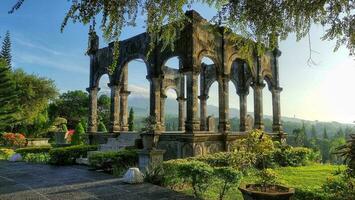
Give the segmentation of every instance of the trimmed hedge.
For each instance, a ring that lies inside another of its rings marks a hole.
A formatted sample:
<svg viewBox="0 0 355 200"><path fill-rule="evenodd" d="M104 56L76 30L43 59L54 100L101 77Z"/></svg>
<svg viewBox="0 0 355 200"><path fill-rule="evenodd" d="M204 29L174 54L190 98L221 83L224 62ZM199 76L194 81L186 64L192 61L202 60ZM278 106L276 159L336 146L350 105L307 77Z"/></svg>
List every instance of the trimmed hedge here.
<svg viewBox="0 0 355 200"><path fill-rule="evenodd" d="M273 158L274 162L280 166L303 166L310 162L315 162L317 158L318 157L313 154L315 154L312 149L301 147L285 147L287 148L280 149L276 149L273 153Z"/></svg>
<svg viewBox="0 0 355 200"><path fill-rule="evenodd" d="M123 149L125 150L116 151L100 152L96 152L90 155L89 158L89 165L95 169L100 169L110 173L114 173L114 169L117 173L116 174L118 175L125 170L126 170L130 167L136 166L138 162L138 155L136 150L134 149Z"/></svg>
<svg viewBox="0 0 355 200"><path fill-rule="evenodd" d="M27 153L23 158L24 161L27 162L32 163L47 164L49 162L50 158L49 154L47 153Z"/></svg>
<svg viewBox="0 0 355 200"><path fill-rule="evenodd" d="M26 155L32 153L30 154L44 153L48 153L51 149L53 147L47 146L43 146L41 147L29 147L16 149L15 152L21 154L23 157L26 156Z"/></svg>
<svg viewBox="0 0 355 200"><path fill-rule="evenodd" d="M75 146L56 148L54 148L49 151L50 159L50 164L59 165L66 165L75 164L75 162L76 158L85 157L87 157L87 152L90 151L96 151L98 147L97 145L75 145Z"/></svg>

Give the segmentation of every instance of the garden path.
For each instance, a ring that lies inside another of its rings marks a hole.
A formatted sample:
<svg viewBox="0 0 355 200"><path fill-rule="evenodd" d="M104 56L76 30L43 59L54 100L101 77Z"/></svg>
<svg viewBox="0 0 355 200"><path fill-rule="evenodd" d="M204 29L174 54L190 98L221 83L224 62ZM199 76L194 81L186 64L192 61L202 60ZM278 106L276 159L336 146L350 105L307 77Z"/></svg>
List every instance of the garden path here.
<svg viewBox="0 0 355 200"><path fill-rule="evenodd" d="M81 166L54 166L48 165L30 164L22 162L14 162L0 161L0 200L20 200L24 199L28 200L32 199L45 200L63 200L76 199L95 200L99 199L138 200L173 200L192 199L194 198L177 193L168 189L147 183L134 185L125 184L119 179L107 174L93 171L89 171L87 167Z"/></svg>

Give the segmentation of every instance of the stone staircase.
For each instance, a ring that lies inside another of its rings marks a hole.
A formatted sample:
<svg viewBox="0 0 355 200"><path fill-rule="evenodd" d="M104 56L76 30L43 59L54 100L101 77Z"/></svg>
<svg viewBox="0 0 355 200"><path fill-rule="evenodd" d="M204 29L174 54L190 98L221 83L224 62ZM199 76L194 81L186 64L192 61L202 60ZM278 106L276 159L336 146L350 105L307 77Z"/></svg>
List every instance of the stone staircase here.
<svg viewBox="0 0 355 200"><path fill-rule="evenodd" d="M88 152L88 157L91 155L96 153L97 152L116 151L118 151L126 147L133 146L135 146L135 141L140 138L140 134L139 133L131 132L123 132L125 133L121 133L118 137L114 138L108 138L107 143L105 144L101 144L98 149L98 151L92 151ZM78 158L77 160L76 158L76 163L85 165L89 165L89 163L88 158Z"/></svg>

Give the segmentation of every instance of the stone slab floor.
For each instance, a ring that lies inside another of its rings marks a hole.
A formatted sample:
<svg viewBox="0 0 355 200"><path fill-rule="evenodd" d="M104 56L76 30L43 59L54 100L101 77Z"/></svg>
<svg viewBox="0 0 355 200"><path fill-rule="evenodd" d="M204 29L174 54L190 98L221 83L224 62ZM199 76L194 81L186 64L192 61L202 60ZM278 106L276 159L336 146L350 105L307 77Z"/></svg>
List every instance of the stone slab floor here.
<svg viewBox="0 0 355 200"><path fill-rule="evenodd" d="M0 200L59 200L74 200L78 199L93 200L101 199L114 200L171 200L194 199L192 198L175 192L168 189L147 183L135 185L124 184L119 179L107 174L93 171L89 171L87 167L81 166L53 166L47 165L31 164L20 162L14 162L0 161Z"/></svg>

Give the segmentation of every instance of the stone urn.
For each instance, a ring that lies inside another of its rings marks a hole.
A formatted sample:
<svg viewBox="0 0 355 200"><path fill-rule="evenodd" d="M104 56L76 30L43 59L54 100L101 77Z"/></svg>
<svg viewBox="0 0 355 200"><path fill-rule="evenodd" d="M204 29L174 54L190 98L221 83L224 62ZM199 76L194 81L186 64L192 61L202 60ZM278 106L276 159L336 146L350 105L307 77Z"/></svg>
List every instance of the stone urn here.
<svg viewBox="0 0 355 200"><path fill-rule="evenodd" d="M278 185L271 185L266 188L266 191L262 191L260 190L261 186L258 184L249 184L241 186L238 188L241 192L244 200L290 200L294 194L295 192L294 188L290 188Z"/></svg>
<svg viewBox="0 0 355 200"><path fill-rule="evenodd" d="M143 148L143 149L147 150L156 149L159 139L160 134L153 131L149 131L151 132L145 132L140 134L141 138L142 138Z"/></svg>
<svg viewBox="0 0 355 200"><path fill-rule="evenodd" d="M29 138L25 139L27 140L27 146L30 147L44 146L48 146L50 145L48 141L49 141L50 138Z"/></svg>

